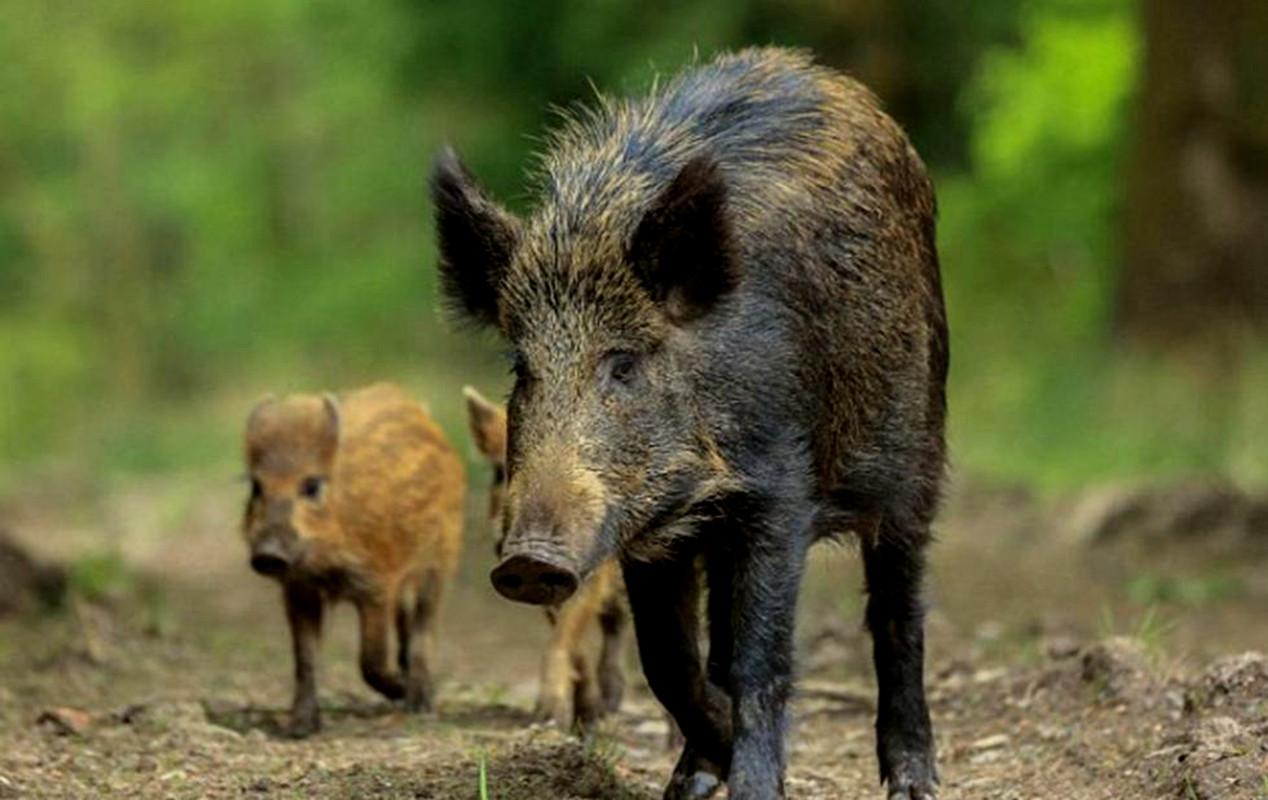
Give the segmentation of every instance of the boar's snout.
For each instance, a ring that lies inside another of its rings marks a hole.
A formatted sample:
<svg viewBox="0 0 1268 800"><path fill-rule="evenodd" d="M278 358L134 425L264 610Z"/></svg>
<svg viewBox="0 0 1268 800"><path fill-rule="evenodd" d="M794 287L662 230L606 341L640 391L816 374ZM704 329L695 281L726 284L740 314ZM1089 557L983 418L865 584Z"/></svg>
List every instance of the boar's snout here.
<svg viewBox="0 0 1268 800"><path fill-rule="evenodd" d="M509 546L505 548L503 560L495 567L490 576L493 584L499 593L510 600L539 605L556 605L568 599L576 590L580 580L577 569L563 553L541 544L524 547Z"/></svg>
<svg viewBox="0 0 1268 800"><path fill-rule="evenodd" d="M267 576L279 576L285 573L291 565L292 559L289 546L287 548L285 537L277 534L261 537L252 547L250 561L251 568L259 574Z"/></svg>

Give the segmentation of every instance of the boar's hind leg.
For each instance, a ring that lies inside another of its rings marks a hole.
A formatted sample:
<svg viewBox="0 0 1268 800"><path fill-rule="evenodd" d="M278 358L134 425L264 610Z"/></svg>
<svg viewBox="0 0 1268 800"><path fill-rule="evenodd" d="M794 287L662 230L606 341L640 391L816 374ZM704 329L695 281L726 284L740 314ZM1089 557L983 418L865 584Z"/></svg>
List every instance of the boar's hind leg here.
<svg viewBox="0 0 1268 800"><path fill-rule="evenodd" d="M765 800L784 797L786 706L792 690L793 639L796 607L806 551L810 541L809 515L795 511L783 514L772 508L759 514L737 532L732 575L732 623L734 632L730 674L733 708L734 745L728 787L732 800Z"/></svg>
<svg viewBox="0 0 1268 800"><path fill-rule="evenodd" d="M295 674L295 691L290 716L288 732L292 737L301 738L307 736L319 729L320 719L316 685L316 655L321 633L323 610L323 601L318 591L310 587L289 583L284 589L286 609L292 640Z"/></svg>
<svg viewBox="0 0 1268 800"><path fill-rule="evenodd" d="M705 678L698 647L698 575L692 558L643 563L631 562L623 566L641 661L651 690L677 722L687 741L664 795L665 800L696 800L712 796L725 778L731 762L731 703L725 691Z"/></svg>
<svg viewBox="0 0 1268 800"><path fill-rule="evenodd" d="M406 688L405 703L410 711L431 711L434 695L434 689L429 664L434 648L436 616L439 604L438 581L419 581L416 597L407 592L403 593L397 604L398 662L401 674L405 675Z"/></svg>
<svg viewBox="0 0 1268 800"><path fill-rule="evenodd" d="M868 594L866 620L873 637L875 667L878 689L877 746L881 779L888 785L889 797L898 800L930 800L935 797L936 780L931 725L923 688L923 608L921 593L924 568L924 548L929 536L926 524L901 525L886 517L876 534L863 541L863 556Z"/></svg>
<svg viewBox="0 0 1268 800"><path fill-rule="evenodd" d="M390 615L394 610L395 603L389 604L379 597L361 600L357 605L360 622L360 666L363 677L367 684L390 700L402 699L406 693L404 684L399 675L391 671L389 664L389 629Z"/></svg>

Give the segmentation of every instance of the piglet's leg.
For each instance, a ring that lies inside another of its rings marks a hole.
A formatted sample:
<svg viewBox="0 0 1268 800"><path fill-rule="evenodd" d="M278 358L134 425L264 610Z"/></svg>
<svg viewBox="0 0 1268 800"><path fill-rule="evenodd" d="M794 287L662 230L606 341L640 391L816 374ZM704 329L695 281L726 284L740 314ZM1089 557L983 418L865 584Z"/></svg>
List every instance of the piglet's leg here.
<svg viewBox="0 0 1268 800"><path fill-rule="evenodd" d="M389 631L393 609L381 599L373 598L358 602L357 606L359 615L361 640L360 665L362 675L367 684L390 700L402 699L406 693L406 687L400 675L392 671L389 665Z"/></svg>
<svg viewBox="0 0 1268 800"><path fill-rule="evenodd" d="M320 718L316 685L316 656L322 628L323 604L319 592L312 588L300 585L285 585L284 598L292 640L295 674L295 692L289 720L288 734L298 738L308 736L320 728Z"/></svg>
<svg viewBox="0 0 1268 800"><path fill-rule="evenodd" d="M440 601L438 581L433 578L423 578L418 582L416 598L404 592L397 603L398 661L401 673L407 677L406 706L413 711L426 711L432 709L434 688L429 665L434 649L436 619Z"/></svg>
<svg viewBox="0 0 1268 800"><path fill-rule="evenodd" d="M608 712L615 712L619 710L625 687L623 660L628 627L628 614L616 587L611 587L599 615L599 623L602 634L602 645L597 670L603 709Z"/></svg>
<svg viewBox="0 0 1268 800"><path fill-rule="evenodd" d="M574 596L552 611L552 636L544 654L536 713L540 718L553 721L561 727L567 728L575 722L584 726L594 721L598 710L597 690L593 686L593 669L582 647L584 635L595 619L594 583L588 580Z"/></svg>

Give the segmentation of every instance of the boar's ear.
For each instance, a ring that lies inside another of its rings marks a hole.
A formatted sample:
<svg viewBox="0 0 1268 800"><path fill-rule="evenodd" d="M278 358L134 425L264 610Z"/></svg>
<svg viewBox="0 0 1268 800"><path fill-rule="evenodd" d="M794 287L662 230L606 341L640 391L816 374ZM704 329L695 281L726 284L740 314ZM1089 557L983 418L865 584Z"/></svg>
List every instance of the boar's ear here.
<svg viewBox="0 0 1268 800"><path fill-rule="evenodd" d="M705 313L738 282L738 267L727 210L727 187L719 166L709 156L698 156L687 163L653 202L640 222L631 241L628 259L644 286L675 322L687 322Z"/></svg>
<svg viewBox="0 0 1268 800"><path fill-rule="evenodd" d="M469 427L474 441L479 451L494 464L501 464L505 461L506 415L502 408L486 399L472 387L467 386L462 389L466 400Z"/></svg>
<svg viewBox="0 0 1268 800"><path fill-rule="evenodd" d="M340 437L341 420L338 401L334 394L327 392L322 395L322 404L324 416L324 423L320 443L320 454L323 460L328 462L332 461L337 450Z"/></svg>
<svg viewBox="0 0 1268 800"><path fill-rule="evenodd" d="M436 157L431 182L440 258L439 265L444 295L457 312L480 324L496 325L498 289L519 237L519 221L485 195L452 148L444 147Z"/></svg>

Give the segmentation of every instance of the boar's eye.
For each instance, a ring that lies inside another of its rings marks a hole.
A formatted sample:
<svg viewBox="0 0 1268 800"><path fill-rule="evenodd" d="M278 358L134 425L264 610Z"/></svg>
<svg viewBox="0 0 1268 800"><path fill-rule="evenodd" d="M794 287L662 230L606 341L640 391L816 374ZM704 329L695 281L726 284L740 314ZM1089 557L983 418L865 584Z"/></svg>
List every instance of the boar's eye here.
<svg viewBox="0 0 1268 800"><path fill-rule="evenodd" d="M606 384L620 386L629 386L634 382L639 373L640 359L637 354L625 351L614 351L609 353L604 357L600 371Z"/></svg>
<svg viewBox="0 0 1268 800"><path fill-rule="evenodd" d="M250 485L250 499L253 500L259 499L263 493L261 482L256 478L252 477Z"/></svg>
<svg viewBox="0 0 1268 800"><path fill-rule="evenodd" d="M521 354L516 354L512 356L512 373L516 380L517 384L527 384L533 380L533 376L526 359Z"/></svg>
<svg viewBox="0 0 1268 800"><path fill-rule="evenodd" d="M306 478L301 482L299 490L300 496L306 499L315 500L319 498L321 494L324 482L322 478L315 476L311 476Z"/></svg>

